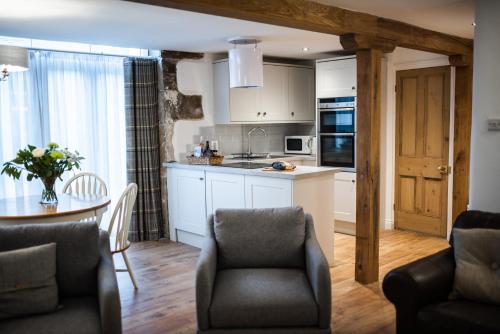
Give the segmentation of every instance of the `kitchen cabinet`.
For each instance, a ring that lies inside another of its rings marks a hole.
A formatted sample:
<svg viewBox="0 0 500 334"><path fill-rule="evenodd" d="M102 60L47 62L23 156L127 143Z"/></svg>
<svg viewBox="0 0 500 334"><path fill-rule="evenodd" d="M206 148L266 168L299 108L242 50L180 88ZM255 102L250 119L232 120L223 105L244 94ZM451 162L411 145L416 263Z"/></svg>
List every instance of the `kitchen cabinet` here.
<svg viewBox="0 0 500 334"><path fill-rule="evenodd" d="M330 264L333 265L334 212L334 174L338 171L332 170L326 172L322 169L307 169L295 176L293 171L289 174L242 169L233 169L229 172L220 171L211 166L194 166L177 163L166 163L170 235L172 240L181 242L198 247L202 246L206 230L207 217L220 208L273 208L295 206L301 206L314 217L316 234L319 242Z"/></svg>
<svg viewBox="0 0 500 334"><path fill-rule="evenodd" d="M283 207L292 206L292 180L274 178L251 176L246 176L245 181L245 200L247 208L262 208Z"/></svg>
<svg viewBox="0 0 500 334"><path fill-rule="evenodd" d="M214 213L217 208L245 208L245 184L243 175L222 173L206 172L206 192L207 212L207 216Z"/></svg>
<svg viewBox="0 0 500 334"><path fill-rule="evenodd" d="M335 219L346 222L355 223L356 221L356 173L346 172L340 172L335 175Z"/></svg>
<svg viewBox="0 0 500 334"><path fill-rule="evenodd" d="M289 119L296 121L309 121L314 120L315 102L315 80L314 71L308 68L294 67L288 67L288 73L289 77L288 84L288 105Z"/></svg>
<svg viewBox="0 0 500 334"><path fill-rule="evenodd" d="M167 169L167 176L168 203L169 211L169 221L171 222L170 231L172 237L178 238L180 232L184 232L188 234L204 235L206 230L206 219L205 182L205 171L182 169Z"/></svg>
<svg viewBox="0 0 500 334"><path fill-rule="evenodd" d="M229 88L229 69L227 60L223 60L214 63L214 119L216 124L274 123L293 123L314 122L315 116L314 87L314 68L293 65L264 63L263 72L264 87L260 88Z"/></svg>
<svg viewBox="0 0 500 334"><path fill-rule="evenodd" d="M356 58L345 58L341 59L330 59L317 61L316 66L316 94L317 98L339 97L346 96L356 96L357 75L356 66Z"/></svg>
<svg viewBox="0 0 500 334"><path fill-rule="evenodd" d="M275 121L286 120L289 118L288 107L289 109L288 100L288 94L289 96L288 86L289 78L288 67L265 64L263 72L263 79L264 85L262 88L262 119L265 121Z"/></svg>

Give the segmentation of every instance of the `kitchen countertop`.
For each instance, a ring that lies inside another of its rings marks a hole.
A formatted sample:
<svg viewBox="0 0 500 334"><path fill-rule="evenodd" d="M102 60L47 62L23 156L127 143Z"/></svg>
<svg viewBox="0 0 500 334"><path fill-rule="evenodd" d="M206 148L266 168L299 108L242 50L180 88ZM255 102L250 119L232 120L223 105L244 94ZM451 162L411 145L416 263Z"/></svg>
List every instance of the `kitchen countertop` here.
<svg viewBox="0 0 500 334"><path fill-rule="evenodd" d="M291 171L265 171L261 168L257 169L251 169L227 167L222 166L200 165L192 165L185 162L167 162L162 165L167 168L177 168L208 171L213 172L256 176L267 177L271 177L285 179L300 179L314 177L327 174L341 172L341 168L322 167L304 166L297 166L295 170ZM225 159L223 163L239 162L235 159ZM261 163L269 160L268 158L263 160L252 160L252 162ZM280 158L278 159L270 159L271 161L284 160Z"/></svg>

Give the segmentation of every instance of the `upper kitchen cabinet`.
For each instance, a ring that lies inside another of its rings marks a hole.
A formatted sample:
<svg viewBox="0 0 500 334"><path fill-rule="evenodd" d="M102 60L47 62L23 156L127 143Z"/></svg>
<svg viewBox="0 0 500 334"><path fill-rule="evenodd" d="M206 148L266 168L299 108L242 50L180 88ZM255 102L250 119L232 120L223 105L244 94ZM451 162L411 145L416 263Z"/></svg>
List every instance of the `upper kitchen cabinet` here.
<svg viewBox="0 0 500 334"><path fill-rule="evenodd" d="M313 122L315 113L314 92L314 69L310 67L280 64L264 64L264 88L229 88L229 70L227 60L214 62L214 116L216 124L267 123L290 123Z"/></svg>
<svg viewBox="0 0 500 334"><path fill-rule="evenodd" d="M288 115L291 120L298 121L309 121L314 120L315 96L315 81L314 70L309 68L295 67L288 67L288 73L289 77L288 84Z"/></svg>
<svg viewBox="0 0 500 334"><path fill-rule="evenodd" d="M346 96L356 96L356 87L357 83L356 70L356 58L344 58L342 59L330 59L317 61L316 66L316 92L317 98L339 97Z"/></svg>

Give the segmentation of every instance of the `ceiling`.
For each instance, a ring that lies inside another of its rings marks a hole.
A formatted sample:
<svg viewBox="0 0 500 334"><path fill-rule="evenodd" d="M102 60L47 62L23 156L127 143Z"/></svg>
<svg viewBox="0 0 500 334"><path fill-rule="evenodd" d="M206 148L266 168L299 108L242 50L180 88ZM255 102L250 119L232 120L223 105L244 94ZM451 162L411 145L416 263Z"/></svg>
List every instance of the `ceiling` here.
<svg viewBox="0 0 500 334"><path fill-rule="evenodd" d="M320 3L367 13L408 23L436 31L467 38L473 38L474 30L472 24L475 19L474 8L475 0L353 0L312 0Z"/></svg>
<svg viewBox="0 0 500 334"><path fill-rule="evenodd" d="M228 38L239 36L254 36L263 40L261 46L265 55L277 57L315 59L326 53L342 49L337 36L220 17L115 0L2 0L2 9L0 13L0 35L5 36L111 45L113 46L200 52L221 52L229 50ZM445 32L467 37L471 37L473 14L473 0L460 1L444 0L359 0L355 1L343 0L316 0L321 2L393 18ZM309 52L302 52L303 47L309 48Z"/></svg>

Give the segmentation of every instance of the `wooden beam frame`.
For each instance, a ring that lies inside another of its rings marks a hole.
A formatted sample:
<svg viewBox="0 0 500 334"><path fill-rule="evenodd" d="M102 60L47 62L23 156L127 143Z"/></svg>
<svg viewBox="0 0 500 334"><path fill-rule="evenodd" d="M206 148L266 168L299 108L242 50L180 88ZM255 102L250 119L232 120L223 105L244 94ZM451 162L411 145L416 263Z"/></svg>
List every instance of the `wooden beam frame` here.
<svg viewBox="0 0 500 334"><path fill-rule="evenodd" d="M336 35L341 35L353 33L392 41L396 46L449 55L468 55L472 53L472 40L458 37L422 28L402 22L379 17L364 13L352 11L307 0L249 0L245 1L233 0L125 0L133 2L159 6L257 22Z"/></svg>
<svg viewBox="0 0 500 334"><path fill-rule="evenodd" d="M452 207L452 221L454 222L458 215L467 209L469 198L469 182L470 160L471 129L472 113L472 78L473 70L471 57L465 57L461 55L449 57L450 64L456 67L455 74L455 104L454 127L453 184Z"/></svg>
<svg viewBox="0 0 500 334"><path fill-rule="evenodd" d="M357 59L357 114L356 171L356 253L355 276L356 281L363 283L371 283L378 280L379 266L379 227L380 193L380 143L381 71L381 63L382 51L377 49L365 49L356 51Z"/></svg>

